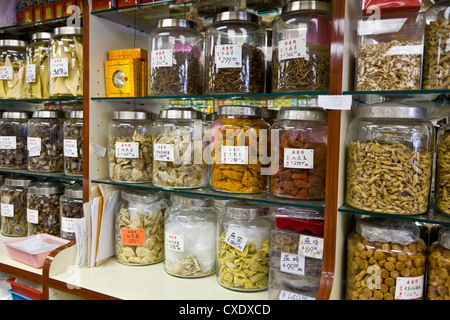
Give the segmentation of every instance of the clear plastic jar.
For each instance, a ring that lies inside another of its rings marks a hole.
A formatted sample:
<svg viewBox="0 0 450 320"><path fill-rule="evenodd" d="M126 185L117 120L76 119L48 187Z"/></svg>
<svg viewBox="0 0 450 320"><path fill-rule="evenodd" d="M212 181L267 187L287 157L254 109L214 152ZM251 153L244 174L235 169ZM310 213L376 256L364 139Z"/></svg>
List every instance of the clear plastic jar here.
<svg viewBox="0 0 450 320"><path fill-rule="evenodd" d="M150 84L150 95L199 95L203 94L204 79L204 59L203 55L204 45L204 37L200 32L197 23L183 19L163 19L158 21L156 29L150 33L150 55L151 59L149 80Z"/></svg>
<svg viewBox="0 0 450 320"><path fill-rule="evenodd" d="M279 19L273 24L272 47L272 92L318 91L329 91L330 67L331 17L331 5L322 1L296 1L285 6Z"/></svg>
<svg viewBox="0 0 450 320"><path fill-rule="evenodd" d="M33 179L29 177L15 176L11 176L5 179L5 183L1 188L1 232L3 236L18 237L23 237L27 236L27 197L28 185L33 182Z"/></svg>
<svg viewBox="0 0 450 320"><path fill-rule="evenodd" d="M74 184L65 188L64 193L60 199L60 226L61 224L60 236L61 238L71 240L75 238L74 220L83 218L84 215L83 210L83 186L79 184Z"/></svg>
<svg viewBox="0 0 450 320"><path fill-rule="evenodd" d="M64 171L65 175L78 176L83 176L83 113L82 109L77 111L71 111L69 115L69 119L66 120L63 125L63 133L64 161Z"/></svg>
<svg viewBox="0 0 450 320"><path fill-rule="evenodd" d="M203 151L205 147L205 143L203 140L203 134L206 129L206 125L202 119L203 117L201 112L194 109L181 107L179 108L170 108L161 111L158 118L155 122L152 132L153 140L153 184L159 187L172 188L197 188L206 186L208 182L208 168L203 158Z"/></svg>
<svg viewBox="0 0 450 320"><path fill-rule="evenodd" d="M437 137L437 146L436 167L435 190L435 194L436 208L441 212L447 215L450 215L450 165L449 167L450 159L450 124L447 124L439 129Z"/></svg>
<svg viewBox="0 0 450 320"><path fill-rule="evenodd" d="M265 29L259 24L257 16L243 11L230 11L217 14L214 19L212 25L208 28L206 33L205 62L205 90L207 94L212 94L223 93L227 94L246 93L264 93L265 89L266 61L265 56L265 52L267 44Z"/></svg>
<svg viewBox="0 0 450 320"><path fill-rule="evenodd" d="M26 72L27 94L27 99L42 99L49 98L49 60L50 40L53 34L46 32L40 32L32 35L31 40L26 49Z"/></svg>
<svg viewBox="0 0 450 320"><path fill-rule="evenodd" d="M225 213L219 217L218 226L217 279L219 284L226 288L241 291L258 291L268 289L270 257L270 246L271 232L273 225L273 220L270 215L269 208L243 201L228 201L225 206ZM240 267L230 268L230 264Z"/></svg>
<svg viewBox="0 0 450 320"><path fill-rule="evenodd" d="M434 129L431 122L427 120L427 109L420 107L394 102L389 102L358 108L356 118L351 122L348 130L346 186L346 193L345 200L348 205L358 209L377 213L406 215L421 214L429 211L434 145Z"/></svg>
<svg viewBox="0 0 450 320"><path fill-rule="evenodd" d="M26 63L26 50L27 42L18 40L5 39L0 41L0 99L26 99L27 97L26 81L25 77Z"/></svg>
<svg viewBox="0 0 450 320"><path fill-rule="evenodd" d="M109 157L109 175L112 180L120 182L137 183L141 183L150 182L152 178L152 139L151 130L153 122L151 118L152 115L142 110L126 110L124 111L117 111L113 112L112 120L109 125L109 131L108 135L109 139L108 149Z"/></svg>
<svg viewBox="0 0 450 320"><path fill-rule="evenodd" d="M428 260L427 295L427 300L449 300L450 284L449 278L450 272L450 227L441 227L438 237L438 241L433 243L429 248Z"/></svg>
<svg viewBox="0 0 450 320"><path fill-rule="evenodd" d="M327 112L319 109L305 108L281 108L278 119L272 127L273 130L279 130L279 136L278 169L276 173L270 176L270 190L273 195L288 198L293 198L313 200L325 199L325 191L328 129L327 118Z"/></svg>
<svg viewBox="0 0 450 320"><path fill-rule="evenodd" d="M27 168L27 159L28 155L27 146L27 135L28 121L31 113L19 111L7 111L2 114L2 118L0 121L0 168L9 168L14 169L23 168L23 169Z"/></svg>
<svg viewBox="0 0 450 320"><path fill-rule="evenodd" d="M171 199L171 206L165 211L165 222L164 226L165 238L165 257L164 264L165 270L168 274L185 278L195 278L207 276L216 272L216 244L217 230L216 232L218 211L213 198L203 198L185 195L172 194Z"/></svg>

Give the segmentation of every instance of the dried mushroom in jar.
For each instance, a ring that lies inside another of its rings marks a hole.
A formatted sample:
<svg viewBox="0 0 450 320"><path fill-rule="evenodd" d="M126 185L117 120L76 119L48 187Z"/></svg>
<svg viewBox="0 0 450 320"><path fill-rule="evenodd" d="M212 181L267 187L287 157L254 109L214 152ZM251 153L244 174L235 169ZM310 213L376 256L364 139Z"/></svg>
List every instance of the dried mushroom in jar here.
<svg viewBox="0 0 450 320"><path fill-rule="evenodd" d="M0 122L0 168L27 168L28 153L27 148L27 132L29 113L16 111L3 112Z"/></svg>
<svg viewBox="0 0 450 320"><path fill-rule="evenodd" d="M436 206L439 211L446 214L450 214L450 131L448 126L444 126L439 133L438 142L437 152L436 169L436 183L435 187L436 199Z"/></svg>
<svg viewBox="0 0 450 320"><path fill-rule="evenodd" d="M83 172L83 111L74 111L70 112L70 119L65 121L63 126L64 144L64 171L66 175L82 176Z"/></svg>
<svg viewBox="0 0 450 320"><path fill-rule="evenodd" d="M75 220L83 218L84 215L83 210L83 186L78 184L74 184L66 187L64 191L64 195L60 199L60 209L61 231L60 236L61 238L71 240L75 238L75 230L74 226Z"/></svg>

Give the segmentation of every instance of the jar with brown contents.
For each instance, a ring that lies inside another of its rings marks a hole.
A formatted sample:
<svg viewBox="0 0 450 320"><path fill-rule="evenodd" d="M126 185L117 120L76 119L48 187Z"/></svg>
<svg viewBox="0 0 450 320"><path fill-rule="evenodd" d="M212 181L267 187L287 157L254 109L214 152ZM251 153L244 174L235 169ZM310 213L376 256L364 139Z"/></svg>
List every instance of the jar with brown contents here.
<svg viewBox="0 0 450 320"><path fill-rule="evenodd" d="M0 168L15 169L23 169L27 168L28 153L27 148L27 136L28 120L30 116L29 112L15 111L3 112L0 122Z"/></svg>
<svg viewBox="0 0 450 320"><path fill-rule="evenodd" d="M442 227L439 232L439 240L431 245L429 249L428 264L427 293L427 300L450 300L450 227Z"/></svg>
<svg viewBox="0 0 450 320"><path fill-rule="evenodd" d="M79 184L75 184L65 188L64 194L60 199L60 213L61 229L60 236L61 238L71 240L75 238L75 234L74 223L75 220L83 218L84 215L83 210L83 186Z"/></svg>
<svg viewBox="0 0 450 320"><path fill-rule="evenodd" d="M435 193L436 207L438 211L448 215L450 215L450 124L448 124L443 127L439 129L437 139L437 149L436 170L435 189Z"/></svg>

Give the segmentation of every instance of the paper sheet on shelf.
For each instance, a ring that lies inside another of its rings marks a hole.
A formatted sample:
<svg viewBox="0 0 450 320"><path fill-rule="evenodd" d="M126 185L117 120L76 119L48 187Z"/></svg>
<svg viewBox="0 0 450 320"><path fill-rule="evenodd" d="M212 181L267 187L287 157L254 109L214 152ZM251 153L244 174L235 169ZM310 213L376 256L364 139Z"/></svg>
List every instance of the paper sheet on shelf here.
<svg viewBox="0 0 450 320"><path fill-rule="evenodd" d="M98 186L93 186L91 190L91 194L93 197L90 203L91 229L90 254L89 252L88 268L95 267L96 255L97 257L99 231L101 223L102 217L101 218L102 210L101 211L102 205L103 197L102 197Z"/></svg>
<svg viewBox="0 0 450 320"><path fill-rule="evenodd" d="M79 219L74 219L74 231L76 240L77 250L77 254L75 260L75 266L79 267L83 266L87 264L88 252L88 235L90 231L89 223L90 219L90 215L88 213L86 216L86 212L90 211L90 203L88 202L83 204L84 217Z"/></svg>

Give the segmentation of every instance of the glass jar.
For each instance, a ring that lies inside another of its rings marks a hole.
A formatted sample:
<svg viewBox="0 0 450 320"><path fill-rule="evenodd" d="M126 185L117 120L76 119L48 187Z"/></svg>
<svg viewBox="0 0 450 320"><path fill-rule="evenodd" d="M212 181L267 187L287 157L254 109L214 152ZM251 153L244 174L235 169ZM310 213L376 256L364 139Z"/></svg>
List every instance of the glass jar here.
<svg viewBox="0 0 450 320"><path fill-rule="evenodd" d="M31 113L19 111L7 111L2 114L2 118L0 121L0 168L23 169L27 168L27 159L28 155L27 148L27 133L28 121Z"/></svg>
<svg viewBox="0 0 450 320"><path fill-rule="evenodd" d="M142 110L126 110L124 111L117 111L113 112L112 120L109 125L109 131L108 135L109 139L108 149L109 157L109 173L110 179L120 182L137 183L141 183L150 182L152 177L152 141L151 130L153 122L151 118L152 115Z"/></svg>
<svg viewBox="0 0 450 320"><path fill-rule="evenodd" d="M212 155L211 175L210 184L213 189L218 191L238 193L260 193L267 190L268 178L268 172L264 172L270 160L269 153L269 130L270 126L262 118L262 111L260 107L244 106L220 106L218 110L219 119L212 125L211 137Z"/></svg>
<svg viewBox="0 0 450 320"><path fill-rule="evenodd" d="M64 184L57 181L38 181L29 184L27 196L27 220L28 236L38 234L44 233L59 237L60 235L60 199L64 192Z"/></svg>
<svg viewBox="0 0 450 320"><path fill-rule="evenodd" d="M5 179L5 183L1 188L1 232L3 236L18 237L23 237L27 236L27 201L28 185L33 182L33 179L29 177L15 176L11 176Z"/></svg>
<svg viewBox="0 0 450 320"><path fill-rule="evenodd" d="M203 140L203 134L206 129L206 125L202 119L202 112L189 108L176 107L167 109L161 111L152 130L153 142L153 182L155 186L166 188L197 188L206 186L208 182L208 168L203 158L203 151L205 147L205 143Z"/></svg>
<svg viewBox="0 0 450 320"><path fill-rule="evenodd" d="M240 11L228 11L216 15L211 26L206 30L205 67L205 90L207 94L212 94L223 93L227 94L248 93L265 93L265 85L266 63L265 54L267 43L265 29L259 24L257 15Z"/></svg>
<svg viewBox="0 0 450 320"><path fill-rule="evenodd" d="M320 91L329 91L330 67L331 21L331 5L322 1L296 1L285 6L279 19L273 24L272 47L272 92Z"/></svg>
<svg viewBox="0 0 450 320"><path fill-rule="evenodd" d="M218 218L218 227L217 268L217 279L219 284L226 288L241 291L258 291L267 289L268 285L270 256L270 242L273 223L268 207L264 207L257 204L241 201L228 201L225 206L225 213ZM237 266L231 268L230 265Z"/></svg>
<svg viewBox="0 0 450 320"><path fill-rule="evenodd" d="M204 45L204 37L200 32L197 23L183 19L163 19L158 21L156 29L150 35L150 54L151 58L150 73L150 95L199 95L203 94L204 59L203 55Z"/></svg>
<svg viewBox="0 0 450 320"><path fill-rule="evenodd" d="M213 18L218 13L226 11L234 10L238 10L240 5L240 0L223 0L219 1L213 0L192 0L192 8L196 11L198 16L203 19Z"/></svg>
<svg viewBox="0 0 450 320"><path fill-rule="evenodd" d="M449 278L450 272L450 227L442 227L439 231L438 241L434 242L429 248L428 261L427 293L427 300L449 300L450 284Z"/></svg>
<svg viewBox="0 0 450 320"><path fill-rule="evenodd" d="M64 171L65 175L76 176L83 176L83 110L78 110L76 111L71 111L69 115L69 119L65 120L63 127L63 133L64 161Z"/></svg>
<svg viewBox="0 0 450 320"><path fill-rule="evenodd" d="M64 193L60 199L60 226L61 224L60 236L61 238L71 240L75 238L74 220L80 219L84 217L83 208L83 186L79 184L74 184L65 188Z"/></svg>
<svg viewBox="0 0 450 320"><path fill-rule="evenodd" d="M28 158L28 170L39 172L52 172L63 171L64 160L63 157L63 128L64 114L62 111L52 110L40 110L34 112L32 117L28 122L27 140Z"/></svg>
<svg viewBox="0 0 450 320"><path fill-rule="evenodd" d="M40 32L32 35L31 40L26 49L26 72L27 94L27 99L42 99L49 98L49 60L50 40L52 36L52 33L44 32Z"/></svg>
<svg viewBox="0 0 450 320"><path fill-rule="evenodd" d="M5 39L0 41L0 99L26 99L27 97L26 81L25 77L26 61L26 50L27 42L18 40Z"/></svg>
<svg viewBox="0 0 450 320"><path fill-rule="evenodd" d="M166 210L164 227L165 237L165 257L164 264L165 270L168 274L185 278L195 278L207 276L216 272L216 232L218 211L213 198L203 198L185 195L172 194L171 199L171 206Z"/></svg>
<svg viewBox="0 0 450 320"><path fill-rule="evenodd" d="M345 200L348 205L358 209L377 213L406 215L421 214L428 212L430 202L431 178L433 162L434 142L434 129L431 122L427 120L427 110L421 107L394 102L386 102L358 108L356 118L351 122L348 130L346 186L346 193Z"/></svg>
<svg viewBox="0 0 450 320"><path fill-rule="evenodd" d="M450 159L450 123L438 129L437 142L436 169L435 188L435 193L436 209L440 212L450 216L450 165L449 167Z"/></svg>
<svg viewBox="0 0 450 320"><path fill-rule="evenodd" d="M122 206L116 217L116 234L115 238L116 254L116 260L120 263L128 265L145 265L157 263L164 259L164 212L167 207L167 200L163 199L163 192L133 189L127 189L120 192L123 202Z"/></svg>
<svg viewBox="0 0 450 320"><path fill-rule="evenodd" d="M349 236L347 242L347 275L346 300L422 300L423 296L427 246L420 236L420 230L412 221L376 218L363 218L356 222L355 230ZM413 282L414 286L406 285Z"/></svg>
<svg viewBox="0 0 450 320"><path fill-rule="evenodd" d="M51 98L66 97L83 97L83 51L82 28L76 27L60 27L54 29L53 35L50 46L50 84L49 93Z"/></svg>
<svg viewBox="0 0 450 320"><path fill-rule="evenodd" d="M288 198L295 198L307 200L315 200L324 199L325 195L326 168L327 158L327 141L328 135L327 112L319 109L311 108L281 108L278 119L272 127L273 130L279 130L278 155L278 169L276 173L270 176L270 192L276 196Z"/></svg>

